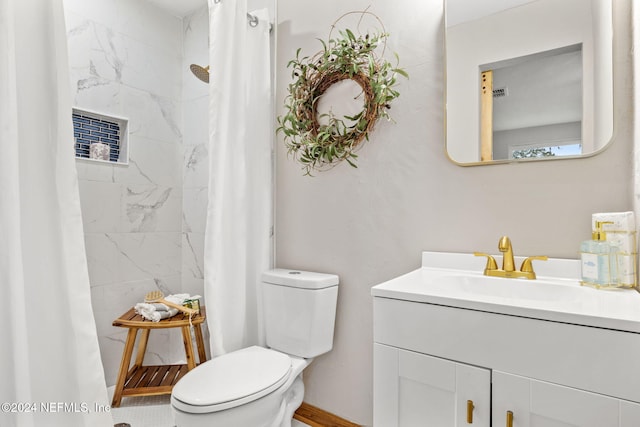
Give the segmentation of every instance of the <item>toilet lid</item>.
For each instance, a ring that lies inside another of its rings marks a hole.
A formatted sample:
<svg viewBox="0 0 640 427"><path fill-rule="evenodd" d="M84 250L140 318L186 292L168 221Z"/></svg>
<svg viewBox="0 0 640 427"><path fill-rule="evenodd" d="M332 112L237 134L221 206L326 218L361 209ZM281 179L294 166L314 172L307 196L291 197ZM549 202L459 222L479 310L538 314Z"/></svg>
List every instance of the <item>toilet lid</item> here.
<svg viewBox="0 0 640 427"><path fill-rule="evenodd" d="M217 357L202 364L185 375L174 387L172 391L172 398L182 403L181 409L185 410L184 405L188 406L190 412L206 412L226 409L250 402L268 394L280 387L289 377L291 369L291 360L289 356L283 353L257 346L253 346Z"/></svg>

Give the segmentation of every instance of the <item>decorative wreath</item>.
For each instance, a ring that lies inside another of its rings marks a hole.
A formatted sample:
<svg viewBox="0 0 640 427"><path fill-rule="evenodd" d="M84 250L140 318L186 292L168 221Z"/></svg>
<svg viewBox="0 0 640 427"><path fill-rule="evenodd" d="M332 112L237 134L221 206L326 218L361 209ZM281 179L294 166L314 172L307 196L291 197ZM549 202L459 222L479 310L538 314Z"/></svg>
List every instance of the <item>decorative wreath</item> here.
<svg viewBox="0 0 640 427"><path fill-rule="evenodd" d="M348 29L340 32L340 37L332 39L330 34L328 43L320 40L324 48L312 57L300 57L301 48L297 50L295 59L289 61L287 67L292 69L293 83L289 85L285 104L286 114L278 118L278 132L284 133L284 141L289 153L302 164L307 176L314 170L326 170L344 159L353 167L357 167L355 151L369 135L378 119L383 117L389 120L390 103L399 96L399 92L393 89L397 82L397 74L409 78L405 71L377 56L376 49L382 41L386 47L387 32L382 33L357 35ZM361 86L364 99L362 111L352 116L337 117L331 112L319 115L317 110L319 100L331 86L348 78ZM345 13L341 18L351 13L372 14L366 11Z"/></svg>

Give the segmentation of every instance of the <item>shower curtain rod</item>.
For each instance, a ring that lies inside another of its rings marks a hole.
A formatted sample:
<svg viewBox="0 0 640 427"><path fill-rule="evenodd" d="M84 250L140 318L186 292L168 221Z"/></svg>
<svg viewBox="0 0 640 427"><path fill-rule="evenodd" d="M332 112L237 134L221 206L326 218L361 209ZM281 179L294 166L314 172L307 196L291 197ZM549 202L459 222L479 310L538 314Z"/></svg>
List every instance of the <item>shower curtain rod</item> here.
<svg viewBox="0 0 640 427"><path fill-rule="evenodd" d="M247 18L250 26L252 27L256 27L259 23L259 18L256 16L249 13L247 13Z"/></svg>
<svg viewBox="0 0 640 427"><path fill-rule="evenodd" d="M249 24L251 27L255 27L257 26L259 22L259 18L256 16L249 13L247 13L247 17ZM222 1L220 0L214 0L215 5L216 4L218 4Z"/></svg>
<svg viewBox="0 0 640 427"><path fill-rule="evenodd" d="M247 13L247 17L249 25L254 28L258 26L259 22L260 21L258 17L249 13ZM273 28L273 26L270 22L269 24L269 32L271 32Z"/></svg>

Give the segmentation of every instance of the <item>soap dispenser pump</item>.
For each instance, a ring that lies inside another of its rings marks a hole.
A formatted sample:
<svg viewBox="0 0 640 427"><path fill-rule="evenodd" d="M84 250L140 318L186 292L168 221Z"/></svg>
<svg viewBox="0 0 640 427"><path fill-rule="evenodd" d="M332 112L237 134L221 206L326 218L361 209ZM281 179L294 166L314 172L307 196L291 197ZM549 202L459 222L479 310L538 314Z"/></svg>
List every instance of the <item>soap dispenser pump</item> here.
<svg viewBox="0 0 640 427"><path fill-rule="evenodd" d="M606 239L606 233L602 227L605 224L612 224L612 222L606 222L596 221L596 229L592 234L592 240L588 240L583 242L580 247L582 272L582 283L599 287L610 287L617 285L617 258L618 248L611 245Z"/></svg>

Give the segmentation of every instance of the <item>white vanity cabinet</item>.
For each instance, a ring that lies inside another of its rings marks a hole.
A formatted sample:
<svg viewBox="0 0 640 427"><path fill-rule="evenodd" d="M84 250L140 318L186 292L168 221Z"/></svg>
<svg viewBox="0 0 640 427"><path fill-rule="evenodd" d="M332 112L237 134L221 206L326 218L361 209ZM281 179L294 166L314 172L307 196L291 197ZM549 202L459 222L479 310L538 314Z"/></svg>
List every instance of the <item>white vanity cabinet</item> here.
<svg viewBox="0 0 640 427"><path fill-rule="evenodd" d="M472 255L424 253L422 268L373 287L374 343L374 427L457 427L461 426L528 427L640 427L640 294L634 291L608 292L582 287L568 274L559 278L541 270L538 279L529 281L487 278L482 275L483 266ZM574 262L564 260L550 260L545 265L552 272L576 272ZM467 421L468 405L473 405L471 422ZM454 267L465 264L467 270Z"/></svg>
<svg viewBox="0 0 640 427"><path fill-rule="evenodd" d="M442 426L461 427L470 425L484 427L490 427L490 404L491 400L490 370L453 362L443 359L380 344L374 344L374 417L376 426Z"/></svg>
<svg viewBox="0 0 640 427"><path fill-rule="evenodd" d="M640 426L640 405L611 397L518 376L497 371L493 371L492 376L493 387L492 406L494 425L504 426L509 412L513 418L513 426L522 427L570 427L574 426L587 427L627 427Z"/></svg>
<svg viewBox="0 0 640 427"><path fill-rule="evenodd" d="M578 353L568 351L572 346L579 352L584 348L571 338L575 325L556 325L560 328L570 326L568 335L553 333L554 325L549 322L420 303L415 303L374 297L374 427L411 427L415 426L454 427L466 426L561 427L640 427L640 403L599 393L598 385L601 380L606 391L610 382L597 376L611 374L615 361L593 365L588 373ZM624 368L620 367L620 393L626 394L625 387L637 385L638 379L625 377ZM535 329L517 327L529 323L541 323L546 336L539 336ZM625 347L632 351L637 349L615 345L597 355L607 357ZM549 353L558 360L556 366L535 366L547 363ZM539 375L543 380L524 375L545 371L549 373ZM552 344L567 354L560 358L558 349L544 348ZM512 424L508 424L507 414L511 412ZM588 356L582 358L592 364L593 358ZM594 332L615 333L588 328ZM515 373L500 371L506 367ZM415 316L423 311L426 316ZM576 386L587 387L590 392ZM595 341L587 344L598 346ZM468 401L474 406L469 410ZM587 378L581 382L575 378ZM469 411L472 418L466 419ZM518 338L518 330L523 334Z"/></svg>

